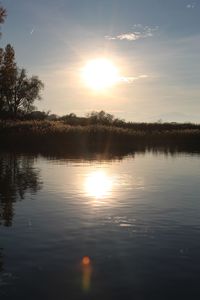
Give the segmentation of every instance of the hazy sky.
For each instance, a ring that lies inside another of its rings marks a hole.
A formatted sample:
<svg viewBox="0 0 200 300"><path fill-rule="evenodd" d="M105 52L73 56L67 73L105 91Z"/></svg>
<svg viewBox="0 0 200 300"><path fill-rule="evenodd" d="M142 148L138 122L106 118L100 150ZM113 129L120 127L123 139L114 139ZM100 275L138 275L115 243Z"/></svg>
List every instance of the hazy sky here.
<svg viewBox="0 0 200 300"><path fill-rule="evenodd" d="M37 103L39 109L62 115L73 112L79 115L83 115L92 110L104 110L122 118L134 121L155 121L159 119L174 121L200 121L200 0L193 1L177 0L58 0L1 0L2 4L8 10L8 18L2 28L3 35L0 42L2 47L9 43L14 46L18 65L26 68L30 75L38 75L45 84L42 101ZM80 71L87 61L99 57L105 57L112 60L119 69L120 74L125 80L104 92L94 92L84 85L80 78Z"/></svg>

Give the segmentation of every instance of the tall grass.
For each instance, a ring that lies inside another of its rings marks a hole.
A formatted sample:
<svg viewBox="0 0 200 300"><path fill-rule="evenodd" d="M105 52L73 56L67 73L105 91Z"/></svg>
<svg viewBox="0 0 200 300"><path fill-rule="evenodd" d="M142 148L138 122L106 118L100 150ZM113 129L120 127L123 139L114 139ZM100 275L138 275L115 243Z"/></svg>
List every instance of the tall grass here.
<svg viewBox="0 0 200 300"><path fill-rule="evenodd" d="M200 149L200 127L194 125L194 127L190 126L171 126L170 129L166 126L160 126L160 124L147 124L141 127L139 125L131 128L122 128L115 126L96 125L76 126L71 126L61 121L0 121L0 148L6 147L30 149L41 149L70 150L75 152L80 150L85 151L97 150L104 151L115 150L117 149L122 151L125 150L129 151L144 147L171 147Z"/></svg>

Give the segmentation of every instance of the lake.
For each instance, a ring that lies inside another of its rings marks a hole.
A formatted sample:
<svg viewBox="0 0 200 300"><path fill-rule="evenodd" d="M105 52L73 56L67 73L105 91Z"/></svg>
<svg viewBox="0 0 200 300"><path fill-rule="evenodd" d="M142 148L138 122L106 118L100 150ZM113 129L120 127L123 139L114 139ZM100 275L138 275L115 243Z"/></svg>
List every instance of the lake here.
<svg viewBox="0 0 200 300"><path fill-rule="evenodd" d="M86 158L60 157L36 155L25 155L13 153L0 153L0 299L20 299L24 300L57 299L98 299L200 299L199 281L200 277L200 157L198 153L168 153L150 152L137 153L123 157L94 155Z"/></svg>

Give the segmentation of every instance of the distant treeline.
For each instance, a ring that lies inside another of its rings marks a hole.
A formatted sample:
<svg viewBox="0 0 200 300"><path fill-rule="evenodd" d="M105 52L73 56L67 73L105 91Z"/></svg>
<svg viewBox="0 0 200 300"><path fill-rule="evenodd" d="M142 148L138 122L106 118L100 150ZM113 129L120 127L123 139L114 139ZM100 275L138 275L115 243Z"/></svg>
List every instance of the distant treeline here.
<svg viewBox="0 0 200 300"><path fill-rule="evenodd" d="M19 117L19 120L24 121L32 120L39 121L60 121L64 124L74 126L79 126L100 125L109 126L128 129L141 130L147 131L149 132L157 130L177 130L196 129L200 129L200 124L188 123L167 122L163 122L160 120L156 122L152 123L142 122L128 122L123 119L116 118L115 116L106 112L102 110L103 111L93 111L89 113L84 117L80 117L73 113L68 114L60 117L55 114L51 114L48 112L38 111L34 111L30 113L24 114Z"/></svg>

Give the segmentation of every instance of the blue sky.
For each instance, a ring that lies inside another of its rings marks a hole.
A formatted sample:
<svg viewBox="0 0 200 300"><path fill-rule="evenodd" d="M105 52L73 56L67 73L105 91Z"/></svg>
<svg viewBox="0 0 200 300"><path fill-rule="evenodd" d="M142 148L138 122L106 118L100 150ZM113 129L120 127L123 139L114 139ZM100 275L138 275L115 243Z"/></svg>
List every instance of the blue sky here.
<svg viewBox="0 0 200 300"><path fill-rule="evenodd" d="M37 103L39 109L62 115L73 112L79 115L83 115L92 110L104 110L124 119L135 121L155 121L159 119L171 121L189 121L200 122L200 17L200 0L193 1L177 0L80 0L16 0L5 0L1 2L8 12L8 18L2 28L3 35L0 42L2 47L9 43L14 46L18 65L26 68L30 75L35 74L41 78L45 85L42 101ZM128 79L123 84L117 85L105 93L95 93L84 86L80 81L80 69L87 61L99 57L105 57L111 59L119 69L123 77Z"/></svg>

